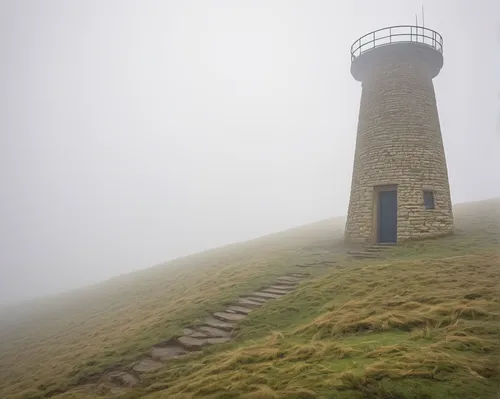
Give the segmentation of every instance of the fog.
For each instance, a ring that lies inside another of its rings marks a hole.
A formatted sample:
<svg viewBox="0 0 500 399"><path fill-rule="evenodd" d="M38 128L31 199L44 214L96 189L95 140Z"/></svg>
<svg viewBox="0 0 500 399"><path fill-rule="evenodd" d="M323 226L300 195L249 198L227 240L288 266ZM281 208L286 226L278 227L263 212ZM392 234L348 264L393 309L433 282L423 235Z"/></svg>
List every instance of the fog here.
<svg viewBox="0 0 500 399"><path fill-rule="evenodd" d="M187 254L347 213L361 86L350 76L350 44L364 33L390 25L415 23L415 13L421 14L421 3L412 1L251 0L146 1L50 0L41 1L1 0L0 5L0 190L0 304L68 290ZM500 196L500 2L455 0L425 3L425 25L443 34L445 64L435 84L454 203Z"/></svg>

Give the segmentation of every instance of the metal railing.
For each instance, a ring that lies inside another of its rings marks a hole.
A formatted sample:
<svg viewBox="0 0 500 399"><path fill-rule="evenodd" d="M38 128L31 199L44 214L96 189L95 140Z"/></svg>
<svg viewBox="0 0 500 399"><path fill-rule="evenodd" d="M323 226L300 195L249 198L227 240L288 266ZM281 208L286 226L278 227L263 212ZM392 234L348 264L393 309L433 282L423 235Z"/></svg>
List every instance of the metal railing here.
<svg viewBox="0 0 500 399"><path fill-rule="evenodd" d="M374 48L394 43L411 42L416 42L425 44L442 53L443 51L443 39L441 35L435 31L425 27L408 25L399 25L384 28L371 32L361 37L352 44L351 49L351 61L365 52Z"/></svg>

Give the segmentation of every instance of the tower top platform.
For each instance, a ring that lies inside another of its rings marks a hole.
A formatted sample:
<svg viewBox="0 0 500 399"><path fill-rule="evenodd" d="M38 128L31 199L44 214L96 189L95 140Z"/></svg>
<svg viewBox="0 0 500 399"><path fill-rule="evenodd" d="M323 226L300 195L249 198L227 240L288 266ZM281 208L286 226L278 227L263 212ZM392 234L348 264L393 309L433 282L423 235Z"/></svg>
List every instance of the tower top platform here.
<svg viewBox="0 0 500 399"><path fill-rule="evenodd" d="M385 58L398 54L404 55L406 53L424 60L430 68L430 73L432 78L436 77L443 65L443 38L439 33L431 29L419 26L405 25L398 25L384 28L365 34L354 42L351 47L351 73L356 80L362 81L366 74L369 70L371 65Z"/></svg>

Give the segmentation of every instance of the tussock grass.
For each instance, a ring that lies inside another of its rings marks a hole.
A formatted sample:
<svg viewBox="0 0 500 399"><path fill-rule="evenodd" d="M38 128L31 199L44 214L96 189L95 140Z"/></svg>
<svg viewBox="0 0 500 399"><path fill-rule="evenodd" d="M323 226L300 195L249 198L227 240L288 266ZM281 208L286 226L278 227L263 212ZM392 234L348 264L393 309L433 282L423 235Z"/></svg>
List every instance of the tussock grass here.
<svg viewBox="0 0 500 399"><path fill-rule="evenodd" d="M366 265L353 263L349 269L333 270L299 289L296 294L273 304L245 321L240 331L240 343L224 351L203 358L204 367L191 370L192 364L180 362L159 373L159 378L169 386L168 390L149 394L148 399L167 397L162 395L190 392L197 397L238 397L250 391L258 395L263 384L273 390L267 393L281 397L303 397L298 394L301 388L307 390L307 397L324 398L388 397L407 398L493 398L498 388L500 331L500 299L498 289L500 267L497 253L481 251L475 254L409 261L394 260ZM266 335L254 325L269 316L278 317L271 308L304 308L313 296L325 300L325 305L310 312L299 325L289 325ZM362 295L353 296L359 286L366 286L369 282L378 282ZM249 343L245 336L262 337ZM176 369L175 378L170 374ZM476 293L471 300L470 292Z"/></svg>
<svg viewBox="0 0 500 399"><path fill-rule="evenodd" d="M343 302L335 302L331 309L309 323L299 327L296 333L313 333L318 337L331 337L349 333L381 331L395 329L410 331L420 328L442 327L453 324L460 319L500 320L494 299L498 293L498 275L492 265L498 262L498 254L492 253L479 256L473 255L456 256L440 259L431 263L427 260L396 261L383 265L362 267L356 270L336 272L353 274L355 282L345 285L338 280L330 287L340 296L345 295L346 290L368 285L372 282L372 289L358 296ZM469 299L472 292L475 299Z"/></svg>
<svg viewBox="0 0 500 399"><path fill-rule="evenodd" d="M142 387L126 394L123 398L416 398L495 398L499 388L500 304L500 266L498 248L500 236L500 200L454 207L458 231L453 236L407 244L395 249L392 256L385 260L340 262L336 265L309 269L317 276L285 297L251 313L240 325L235 341L207 349L186 359L176 359L156 372L143 375ZM5 330L0 361L0 381L7 381L0 391L0 397L34 398L69 388L54 397L88 399L97 395L71 386L76 381L88 381L90 375L120 361L124 363L155 343L177 333L182 326L229 301L240 293L247 292L300 264L343 259L331 244L334 228L341 234L342 226L328 222L191 257L104 284L83 295L66 307L36 320L37 331L31 323ZM76 306L83 296L86 306ZM84 313L72 314L77 309Z"/></svg>
<svg viewBox="0 0 500 399"><path fill-rule="evenodd" d="M172 261L149 269L126 275L75 292L0 310L0 397L38 398L90 380L107 368L124 367L147 352L154 345L180 333L183 327L216 311L242 294L254 291L274 278L292 271L299 271L295 264L318 262L335 257L336 244L330 241L341 239L344 220L340 218L312 224L242 243L219 248Z"/></svg>

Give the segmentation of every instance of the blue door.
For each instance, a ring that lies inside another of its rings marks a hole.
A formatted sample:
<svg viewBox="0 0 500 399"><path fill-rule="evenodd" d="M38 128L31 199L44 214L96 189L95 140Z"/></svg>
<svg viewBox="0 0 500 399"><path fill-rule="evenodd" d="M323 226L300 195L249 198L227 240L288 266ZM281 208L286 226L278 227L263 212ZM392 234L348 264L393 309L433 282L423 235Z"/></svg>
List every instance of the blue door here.
<svg viewBox="0 0 500 399"><path fill-rule="evenodd" d="M379 191L379 203L378 226L378 242L383 243L397 243L397 191Z"/></svg>

